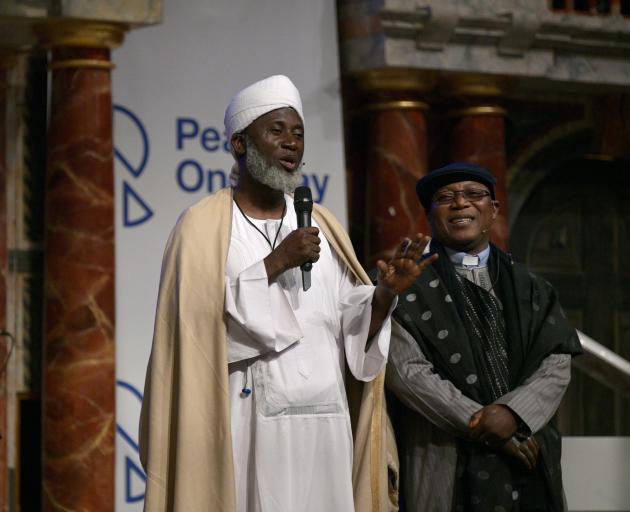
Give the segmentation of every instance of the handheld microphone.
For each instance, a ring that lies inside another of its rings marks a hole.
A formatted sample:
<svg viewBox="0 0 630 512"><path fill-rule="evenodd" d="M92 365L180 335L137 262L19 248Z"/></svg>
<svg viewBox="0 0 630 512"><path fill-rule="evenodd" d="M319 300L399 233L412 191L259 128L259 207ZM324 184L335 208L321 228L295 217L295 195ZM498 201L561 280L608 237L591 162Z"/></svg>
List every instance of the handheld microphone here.
<svg viewBox="0 0 630 512"><path fill-rule="evenodd" d="M294 197L294 206L297 218L298 227L311 227L311 214L313 206L312 195L309 187L303 186L295 188ZM312 262L305 262L300 267L302 275L303 285L303 290L305 291L309 289L311 285L311 277L310 272L312 268Z"/></svg>

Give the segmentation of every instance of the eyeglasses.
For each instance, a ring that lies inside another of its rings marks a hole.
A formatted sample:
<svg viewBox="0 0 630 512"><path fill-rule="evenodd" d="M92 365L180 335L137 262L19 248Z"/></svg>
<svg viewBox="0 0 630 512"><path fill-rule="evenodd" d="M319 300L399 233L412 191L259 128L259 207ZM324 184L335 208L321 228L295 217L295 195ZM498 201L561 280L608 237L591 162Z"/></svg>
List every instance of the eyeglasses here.
<svg viewBox="0 0 630 512"><path fill-rule="evenodd" d="M475 202L482 201L485 197L490 196L490 191L479 189L465 189L454 191L450 190L439 192L433 197L432 201L437 204L442 205L451 204L459 193L468 201Z"/></svg>

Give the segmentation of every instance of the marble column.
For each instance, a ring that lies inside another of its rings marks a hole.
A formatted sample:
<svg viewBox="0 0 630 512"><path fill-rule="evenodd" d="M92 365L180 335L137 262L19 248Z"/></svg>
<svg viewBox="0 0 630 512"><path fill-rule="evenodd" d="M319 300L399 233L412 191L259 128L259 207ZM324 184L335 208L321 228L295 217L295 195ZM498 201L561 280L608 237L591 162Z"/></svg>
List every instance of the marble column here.
<svg viewBox="0 0 630 512"><path fill-rule="evenodd" d="M413 236L417 232L428 233L426 220L415 192L415 184L427 171L427 124L425 114L428 106L423 99L434 83L433 74L407 69L388 68L363 73L357 77L358 87L364 100L355 115L361 116L362 122L367 123L367 142L364 148L357 149L366 153L365 168L353 172L365 172L364 188L354 190L356 207L362 209L365 229L364 248L364 261L370 269L379 258L387 258L403 237Z"/></svg>
<svg viewBox="0 0 630 512"><path fill-rule="evenodd" d="M45 325L43 383L43 498L45 511L70 510L110 511L114 508L115 361L114 343L114 212L111 71L110 49L121 43L126 27L114 24L59 22L39 26L37 32L41 46L50 49L49 67L52 73L46 192L45 243Z"/></svg>
<svg viewBox="0 0 630 512"><path fill-rule="evenodd" d="M621 4L620 0L611 0L610 3L610 10L611 14L616 15L620 15L621 13Z"/></svg>
<svg viewBox="0 0 630 512"><path fill-rule="evenodd" d="M14 62L14 56L0 52L0 329L6 329L7 317L6 307L7 297L8 258L7 237L7 149L6 145L7 135L6 131L7 121L7 105L9 82L9 70ZM7 415L7 367L11 340L7 337L0 337L0 510L5 511L9 509L8 490Z"/></svg>
<svg viewBox="0 0 630 512"><path fill-rule="evenodd" d="M442 94L447 97L447 116L451 121L449 145L449 156L451 161L466 161L475 163L489 170L497 178L496 196L500 204L499 214L491 232L492 240L498 247L507 250L509 243L507 192L505 129L505 110L500 104L505 84L498 79L479 75L451 76L442 87Z"/></svg>

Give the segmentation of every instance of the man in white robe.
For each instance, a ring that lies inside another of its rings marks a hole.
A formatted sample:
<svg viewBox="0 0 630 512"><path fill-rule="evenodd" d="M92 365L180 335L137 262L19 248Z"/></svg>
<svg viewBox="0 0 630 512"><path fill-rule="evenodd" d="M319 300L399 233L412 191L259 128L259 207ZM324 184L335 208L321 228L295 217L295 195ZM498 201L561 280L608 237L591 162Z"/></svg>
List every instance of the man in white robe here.
<svg viewBox="0 0 630 512"><path fill-rule="evenodd" d="M146 510L201 510L350 512L354 510L352 433L344 382L345 362L356 380L372 381L387 362L391 314L397 294L411 284L432 260L418 261L428 239L421 236L403 242L390 262L378 262L378 286L361 284L365 278L342 231L324 208L315 208L313 227L298 228L290 193L301 181L299 170L304 147L303 115L299 93L287 77L277 75L253 84L234 96L225 114L226 131L238 166L239 180L232 194L228 248L217 251L227 256L214 272L223 272L222 322L208 320L209 331L225 332L225 348L215 346L218 341L204 337L196 299L215 313L219 302L203 284L208 268L217 258L209 244L196 238L212 235L221 219L226 220L224 191L201 201L182 216L170 239L165 256L153 349L147 377L141 424L141 457L148 474ZM183 367L189 365L207 385L208 401L216 404L220 416L229 404L229 433L204 403L196 414ZM303 292L299 265L313 261L311 289ZM221 359L228 370L227 400L213 388L223 386ZM217 203L223 204L214 222L207 213ZM320 237L318 220L327 222L326 237ZM195 471L207 472L208 491ZM188 443L199 443L199 460ZM206 429L204 419L213 425Z"/></svg>
<svg viewBox="0 0 630 512"><path fill-rule="evenodd" d="M256 233L236 207L233 212L231 241L226 270L226 310L228 317L228 353L233 447L238 510L353 511L351 476L352 470L352 438L343 380L344 356L355 378L362 380L372 380L385 364L389 342L389 317L366 351L366 346L374 286L358 284L322 237L320 257L312 271L312 287L306 292L302 292L300 267L285 271L277 281L269 285L263 262L270 249L263 236L251 236ZM278 238L279 242L298 227L295 212L288 208ZM281 220L251 220L273 239ZM286 195L287 204L291 204L292 198Z"/></svg>

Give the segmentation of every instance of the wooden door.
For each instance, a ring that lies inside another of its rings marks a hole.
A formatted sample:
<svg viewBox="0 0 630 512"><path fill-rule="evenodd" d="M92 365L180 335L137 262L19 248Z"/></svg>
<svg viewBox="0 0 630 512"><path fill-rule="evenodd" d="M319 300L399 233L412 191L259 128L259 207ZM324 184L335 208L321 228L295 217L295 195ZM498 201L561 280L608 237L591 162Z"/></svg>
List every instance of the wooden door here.
<svg viewBox="0 0 630 512"><path fill-rule="evenodd" d="M513 227L510 240L514 258L527 264L532 271L547 278L558 290L563 307L574 326L626 359L630 359L630 163L578 159L550 173L547 179L530 195ZM630 401L612 389L596 381L575 367L574 362L571 383L557 417L561 433L568 435L630 435Z"/></svg>

